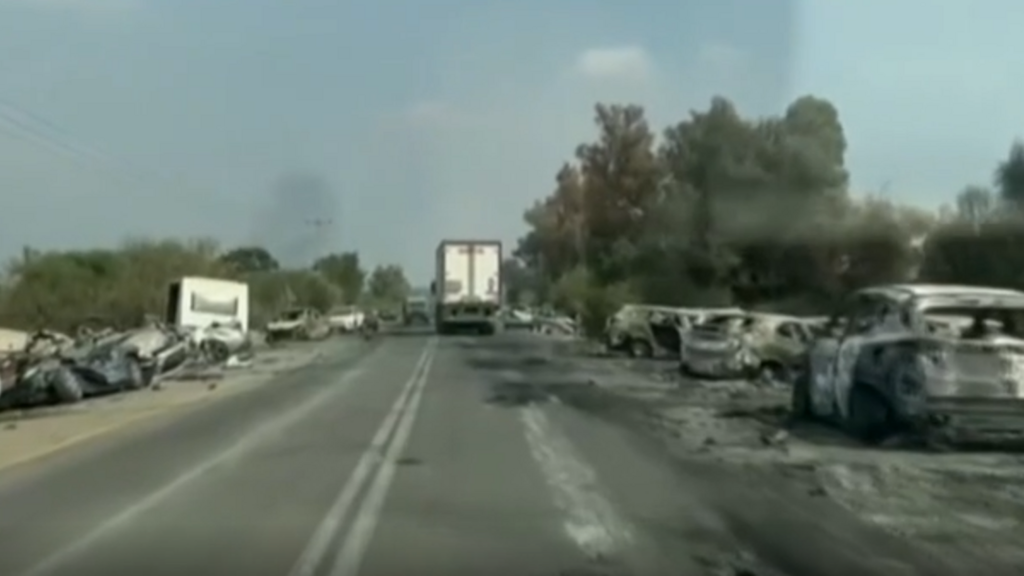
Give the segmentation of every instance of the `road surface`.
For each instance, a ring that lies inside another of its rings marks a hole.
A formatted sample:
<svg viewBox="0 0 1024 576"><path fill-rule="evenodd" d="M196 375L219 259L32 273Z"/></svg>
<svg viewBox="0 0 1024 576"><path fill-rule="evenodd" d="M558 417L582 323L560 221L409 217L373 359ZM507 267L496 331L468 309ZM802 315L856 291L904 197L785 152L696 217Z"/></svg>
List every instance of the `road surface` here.
<svg viewBox="0 0 1024 576"><path fill-rule="evenodd" d="M876 574L943 574L940 570L894 543L860 540L860 533L837 520L824 529L798 510L776 517L762 508L763 495L754 488L728 495L731 485L758 483L737 471L694 470L683 475L678 464L629 431L558 400L558 387L585 385L547 366L537 337L511 334L485 338L396 335L365 346L365 355L304 367L272 384L204 406L178 418L155 422L0 475L0 572L6 576L72 576L245 574L249 576L533 575ZM732 504L744 513L723 512Z"/></svg>

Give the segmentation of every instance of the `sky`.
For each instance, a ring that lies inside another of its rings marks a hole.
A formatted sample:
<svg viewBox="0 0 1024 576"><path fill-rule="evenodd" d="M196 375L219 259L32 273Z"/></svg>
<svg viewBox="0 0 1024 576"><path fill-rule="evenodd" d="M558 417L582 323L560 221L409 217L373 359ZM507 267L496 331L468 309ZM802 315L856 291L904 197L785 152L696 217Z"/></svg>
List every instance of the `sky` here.
<svg viewBox="0 0 1024 576"><path fill-rule="evenodd" d="M23 249L112 246L131 237L211 237L225 246L264 243L288 264L304 264L326 252L357 249L368 264L398 262L421 284L429 279L436 243L443 238L500 238L510 251L524 230L522 211L552 190L556 171L579 143L594 138L593 106L597 101L641 103L658 130L723 94L750 116L777 114L799 95L814 94L836 103L846 132L853 189L929 207L949 201L966 184L991 182L992 170L1024 128L1024 76L1019 73L1024 44L1024 4L1002 0L857 0L689 0L685 2L597 0L390 0L334 2L305 0L0 0L0 259Z"/></svg>

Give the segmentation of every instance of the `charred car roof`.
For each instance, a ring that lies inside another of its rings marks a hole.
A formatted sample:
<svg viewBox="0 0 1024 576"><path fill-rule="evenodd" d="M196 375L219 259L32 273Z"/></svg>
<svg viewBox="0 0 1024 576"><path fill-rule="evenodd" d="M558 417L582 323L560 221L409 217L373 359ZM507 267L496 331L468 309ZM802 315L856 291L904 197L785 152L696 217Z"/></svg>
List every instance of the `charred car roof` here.
<svg viewBox="0 0 1024 576"><path fill-rule="evenodd" d="M1008 289L976 286L956 285L908 284L894 284L865 288L859 291L863 295L876 295L898 300L929 299L933 298L948 299L963 299L967 301L978 299L993 300L1007 299L1024 301L1024 292Z"/></svg>

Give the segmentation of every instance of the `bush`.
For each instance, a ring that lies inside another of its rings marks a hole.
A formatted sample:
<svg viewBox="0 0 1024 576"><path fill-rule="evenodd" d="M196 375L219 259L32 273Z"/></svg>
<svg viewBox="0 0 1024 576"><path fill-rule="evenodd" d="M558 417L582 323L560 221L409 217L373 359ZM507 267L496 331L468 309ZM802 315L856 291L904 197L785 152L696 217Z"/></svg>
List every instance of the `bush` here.
<svg viewBox="0 0 1024 576"><path fill-rule="evenodd" d="M164 316L168 283L184 276L199 276L247 281L250 285L252 326L260 326L287 306L308 305L325 311L340 299L340 290L317 273L310 271L278 271L243 273L221 258L217 245L211 241L136 240L127 242L117 249L40 252L27 251L23 257L11 264L0 298L0 326L29 330L44 328L72 332L83 323L99 321L119 327L137 326L149 315Z"/></svg>
<svg viewBox="0 0 1024 576"><path fill-rule="evenodd" d="M576 267L561 277L555 284L552 293L555 306L570 313L580 321L583 332L589 336L599 335L604 329L607 319L626 303L635 301L635 290L629 283L623 282L602 286L590 271L583 267Z"/></svg>
<svg viewBox="0 0 1024 576"><path fill-rule="evenodd" d="M245 277L250 286L251 313L250 320L252 326L263 326L287 308L295 306L309 306L325 313L336 304L342 301L341 289L316 272L304 270L283 270L277 271L251 273Z"/></svg>
<svg viewBox="0 0 1024 576"><path fill-rule="evenodd" d="M168 283L181 276L193 275L232 278L231 270L217 259L216 245L208 241L182 242L169 240L161 241L129 241L117 250L62 251L43 253L29 251L10 266L7 285L0 303L0 319L4 326L25 329L47 328L70 331L86 321L99 319L117 326L139 325L147 314L162 314L165 308Z"/></svg>

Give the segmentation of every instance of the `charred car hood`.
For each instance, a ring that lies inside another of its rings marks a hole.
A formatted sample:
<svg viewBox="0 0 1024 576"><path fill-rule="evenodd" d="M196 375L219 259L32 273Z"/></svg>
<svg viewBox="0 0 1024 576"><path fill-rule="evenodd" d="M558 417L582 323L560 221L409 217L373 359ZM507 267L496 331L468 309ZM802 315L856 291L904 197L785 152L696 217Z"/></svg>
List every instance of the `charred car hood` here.
<svg viewBox="0 0 1024 576"><path fill-rule="evenodd" d="M272 322L267 325L267 330L270 331L293 330L298 328L304 324L301 320L296 320L292 321L278 321Z"/></svg>

